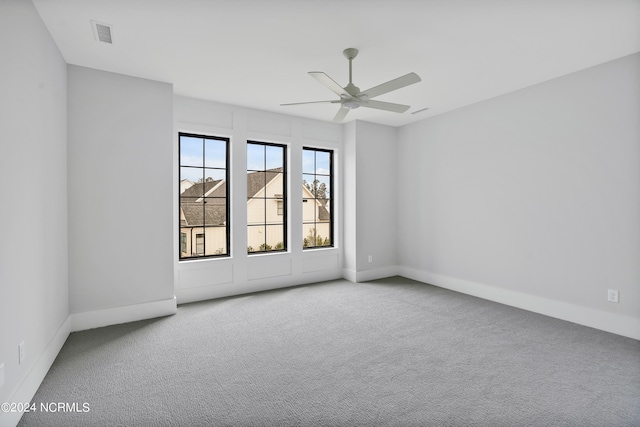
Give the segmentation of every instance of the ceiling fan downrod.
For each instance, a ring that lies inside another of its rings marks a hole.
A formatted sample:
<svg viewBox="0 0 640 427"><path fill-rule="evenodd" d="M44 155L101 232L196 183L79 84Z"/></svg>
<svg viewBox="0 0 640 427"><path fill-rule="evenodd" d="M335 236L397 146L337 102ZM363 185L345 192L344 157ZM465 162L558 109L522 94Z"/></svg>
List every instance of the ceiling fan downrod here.
<svg viewBox="0 0 640 427"><path fill-rule="evenodd" d="M343 51L343 55L348 59L349 63L349 84L344 88L350 95L354 96L359 93L360 93L360 89L354 85L353 86L352 79L352 61L358 54L358 50L354 48L348 48Z"/></svg>

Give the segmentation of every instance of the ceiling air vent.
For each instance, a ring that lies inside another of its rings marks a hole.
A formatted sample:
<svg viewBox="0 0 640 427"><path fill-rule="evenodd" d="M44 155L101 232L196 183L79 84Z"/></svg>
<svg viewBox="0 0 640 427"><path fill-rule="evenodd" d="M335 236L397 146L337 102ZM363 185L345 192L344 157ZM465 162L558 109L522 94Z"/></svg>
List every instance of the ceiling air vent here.
<svg viewBox="0 0 640 427"><path fill-rule="evenodd" d="M95 39L100 42L111 44L113 43L112 36L112 26L108 24L101 23L91 20L93 30Z"/></svg>

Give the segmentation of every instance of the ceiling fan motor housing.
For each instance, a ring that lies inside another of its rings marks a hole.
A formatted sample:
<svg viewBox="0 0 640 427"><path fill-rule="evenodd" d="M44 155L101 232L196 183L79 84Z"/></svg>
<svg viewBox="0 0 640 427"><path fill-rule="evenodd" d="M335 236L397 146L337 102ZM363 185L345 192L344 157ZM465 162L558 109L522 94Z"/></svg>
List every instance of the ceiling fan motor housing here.
<svg viewBox="0 0 640 427"><path fill-rule="evenodd" d="M352 83L349 83L348 85L344 87L344 90L350 94L350 95L355 96L360 93L360 89Z"/></svg>
<svg viewBox="0 0 640 427"><path fill-rule="evenodd" d="M355 58L358 54L358 50L354 48L348 48L343 51L343 55L349 60L351 60Z"/></svg>

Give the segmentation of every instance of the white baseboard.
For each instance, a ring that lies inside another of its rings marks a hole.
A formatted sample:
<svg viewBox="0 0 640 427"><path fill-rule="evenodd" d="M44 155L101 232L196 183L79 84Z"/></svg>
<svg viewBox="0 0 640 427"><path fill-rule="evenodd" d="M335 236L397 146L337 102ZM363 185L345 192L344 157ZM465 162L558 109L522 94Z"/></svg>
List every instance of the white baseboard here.
<svg viewBox="0 0 640 427"><path fill-rule="evenodd" d="M407 267L399 267L398 274L404 277L451 290L548 316L613 333L631 338L640 340L640 319L633 318L590 308L559 301L494 287L484 284L427 272Z"/></svg>
<svg viewBox="0 0 640 427"><path fill-rule="evenodd" d="M68 317L42 352L33 366L26 375L12 396L8 400L8 402L22 403L31 402L40 385L44 379L54 361L67 339L71 331L71 319ZM16 426L24 412L8 412L4 413L0 412L0 426Z"/></svg>
<svg viewBox="0 0 640 427"><path fill-rule="evenodd" d="M356 278L357 277L356 272L355 270L349 269L344 268L342 271L343 273L343 277L344 279L354 283L357 281Z"/></svg>
<svg viewBox="0 0 640 427"><path fill-rule="evenodd" d="M152 302L92 311L71 314L71 331L73 332L124 323L171 315L177 313L177 301L175 296L170 299Z"/></svg>
<svg viewBox="0 0 640 427"><path fill-rule="evenodd" d="M375 269L359 271L356 272L356 276L357 282L362 282L380 279L394 276L399 275L399 266L386 266L388 267L375 268Z"/></svg>
<svg viewBox="0 0 640 427"><path fill-rule="evenodd" d="M350 269L343 269L343 278L352 282L363 282L385 278L398 275L400 270L398 266L388 266L367 270L357 271Z"/></svg>

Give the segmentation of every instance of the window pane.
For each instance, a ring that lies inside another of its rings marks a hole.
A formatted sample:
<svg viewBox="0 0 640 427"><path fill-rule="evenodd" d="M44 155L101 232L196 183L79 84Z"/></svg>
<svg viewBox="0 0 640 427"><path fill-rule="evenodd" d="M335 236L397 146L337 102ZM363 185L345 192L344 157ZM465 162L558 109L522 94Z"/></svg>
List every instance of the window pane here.
<svg viewBox="0 0 640 427"><path fill-rule="evenodd" d="M210 190L215 186L216 182L212 181L202 183L204 182L193 183L180 194L184 197L194 197L196 198L204 196L206 192Z"/></svg>
<svg viewBox="0 0 640 427"><path fill-rule="evenodd" d="M305 174L303 176L303 184L309 191L313 196L317 198L328 199L331 197L330 192L330 177L326 176L317 176Z"/></svg>
<svg viewBox="0 0 640 427"><path fill-rule="evenodd" d="M200 227L184 227L180 229L181 233L181 239L184 243L183 245L185 257L190 257L204 255L204 237L205 233L204 228Z"/></svg>
<svg viewBox="0 0 640 427"><path fill-rule="evenodd" d="M196 138L194 137L180 136L180 165L185 166L192 166L203 167L203 138Z"/></svg>
<svg viewBox="0 0 640 427"><path fill-rule="evenodd" d="M275 197L278 195L282 197L284 189L284 176L282 173L268 172L266 174L266 182L267 188L265 193L267 197Z"/></svg>
<svg viewBox="0 0 640 427"><path fill-rule="evenodd" d="M226 168L226 141L221 140L209 139L205 139L204 158L204 166L212 168Z"/></svg>
<svg viewBox="0 0 640 427"><path fill-rule="evenodd" d="M303 199L303 221L306 222L314 222L316 219L315 215L316 211L315 207L316 205L316 200L314 199Z"/></svg>
<svg viewBox="0 0 640 427"><path fill-rule="evenodd" d="M266 174L263 172L249 172L247 175L247 197L251 198L254 197L264 197L264 188L266 184Z"/></svg>
<svg viewBox="0 0 640 427"><path fill-rule="evenodd" d="M187 180L192 184L202 180L203 178L203 168L187 167L180 167L180 177L181 183L183 180Z"/></svg>
<svg viewBox="0 0 640 427"><path fill-rule="evenodd" d="M217 181L215 182L221 181L226 179L226 172L225 170L215 169L204 169L205 179L206 182Z"/></svg>
<svg viewBox="0 0 640 427"><path fill-rule="evenodd" d="M284 204L283 206L282 200L274 198L269 198L264 200L264 205L266 210L266 214L264 217L265 224L275 224L273 223L281 224L284 218L283 216L284 212L282 211L278 215L279 209L284 209ZM278 202L282 202L279 205Z"/></svg>
<svg viewBox="0 0 640 427"><path fill-rule="evenodd" d="M204 219L203 225L210 226L224 226L227 220L226 213L226 199L222 198L210 198L208 197L203 199L204 201L203 205Z"/></svg>
<svg viewBox="0 0 640 427"><path fill-rule="evenodd" d="M247 170L251 171L254 170L265 170L265 146L257 144L247 143Z"/></svg>
<svg viewBox="0 0 640 427"><path fill-rule="evenodd" d="M316 176L315 193L316 198L321 199L330 199L330 177L326 176Z"/></svg>
<svg viewBox="0 0 640 427"><path fill-rule="evenodd" d="M316 229L315 224L311 224L305 223L307 224L303 224L303 247L315 247L316 237Z"/></svg>
<svg viewBox="0 0 640 427"><path fill-rule="evenodd" d="M248 198L247 203L247 224L250 225L265 224L265 205L266 199L262 198Z"/></svg>
<svg viewBox="0 0 640 427"><path fill-rule="evenodd" d="M314 186L315 175L305 174L303 174L303 184L308 191L315 197ZM303 191L303 195L307 195L309 194Z"/></svg>
<svg viewBox="0 0 640 427"><path fill-rule="evenodd" d="M200 198L190 197L180 197L180 207L181 225L192 227L201 226L204 224L204 206Z"/></svg>
<svg viewBox="0 0 640 427"><path fill-rule="evenodd" d="M317 174L330 175L330 152L318 151L316 153L316 162L315 171Z"/></svg>
<svg viewBox="0 0 640 427"><path fill-rule="evenodd" d="M315 151L309 150L304 149L302 155L303 155L302 162L302 173L309 173L313 174L315 170Z"/></svg>
<svg viewBox="0 0 640 427"><path fill-rule="evenodd" d="M269 170L283 167L283 157L284 147L274 146L269 145L265 146L266 150L266 169Z"/></svg>
<svg viewBox="0 0 640 427"><path fill-rule="evenodd" d="M227 253L226 242L226 226L211 226L205 228L205 256L212 255L221 255Z"/></svg>
<svg viewBox="0 0 640 427"><path fill-rule="evenodd" d="M284 250L284 228L282 224L280 225L270 225L266 227L266 245L264 250Z"/></svg>
<svg viewBox="0 0 640 427"><path fill-rule="evenodd" d="M331 246L330 237L331 233L330 232L329 223L327 222L316 223L316 246Z"/></svg>
<svg viewBox="0 0 640 427"><path fill-rule="evenodd" d="M262 250L260 249L265 243L266 234L264 225L254 225L252 226L248 226L247 232L248 248L248 252L256 252Z"/></svg>

